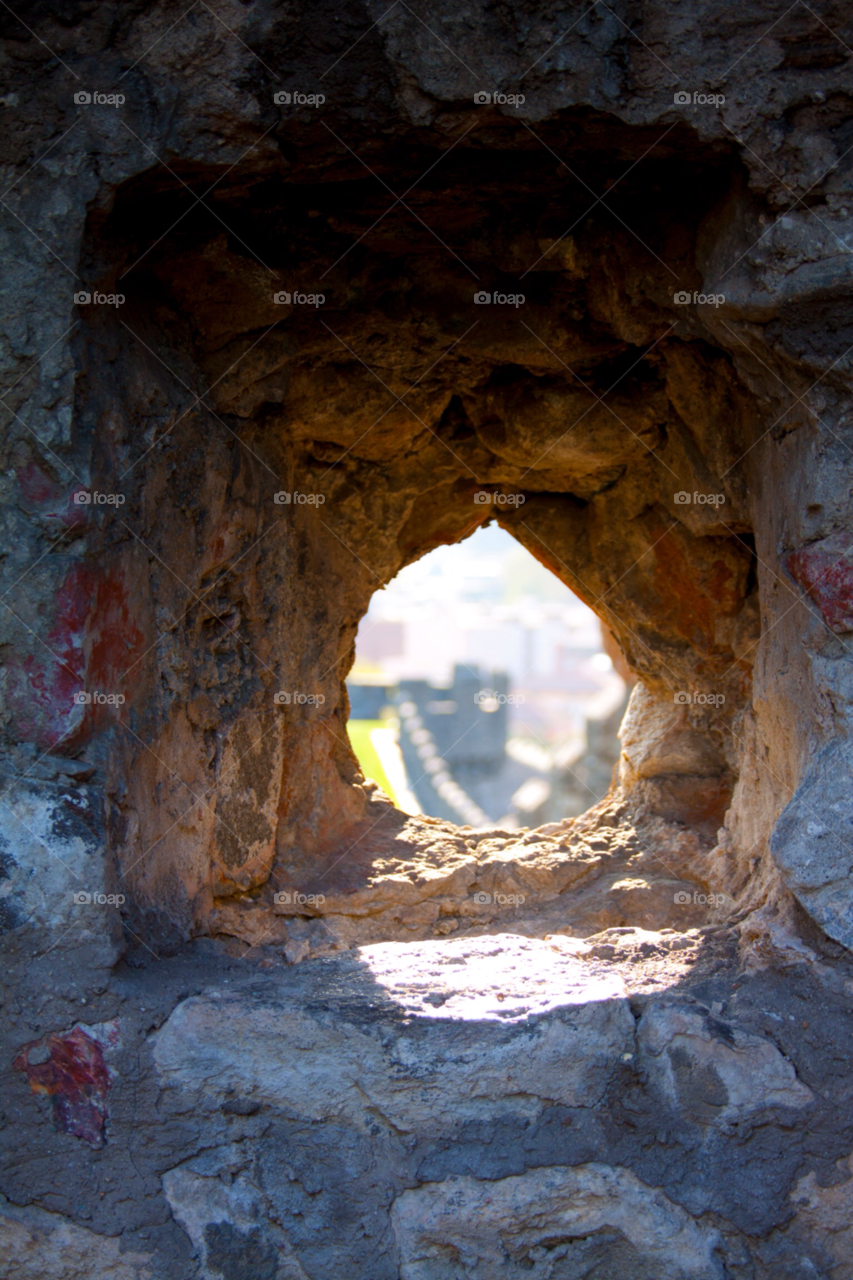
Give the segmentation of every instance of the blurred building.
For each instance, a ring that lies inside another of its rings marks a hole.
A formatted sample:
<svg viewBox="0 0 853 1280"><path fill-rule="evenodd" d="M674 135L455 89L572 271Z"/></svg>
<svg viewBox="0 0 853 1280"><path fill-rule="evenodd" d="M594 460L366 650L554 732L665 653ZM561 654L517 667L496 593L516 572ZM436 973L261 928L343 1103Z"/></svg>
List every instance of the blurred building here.
<svg viewBox="0 0 853 1280"><path fill-rule="evenodd" d="M400 680L397 703L400 717L400 745L410 787L424 812L477 826L502 818L505 806L496 814L494 798L488 793L488 783L499 777L506 765L508 679L505 674L486 675L465 665L455 666L451 685L437 686L423 680Z"/></svg>
<svg viewBox="0 0 853 1280"><path fill-rule="evenodd" d="M399 712L390 739L397 758L387 760L386 777L405 775L407 803L428 814L473 825L534 825L582 812L607 791L619 748L616 732L624 709L626 683L614 669L612 642L603 643L598 617L502 529L484 527L461 544L439 548L405 569L384 589L375 594L357 635L355 664L348 683L353 721L376 722L390 706ZM369 730L377 748L389 754L389 736L383 729Z"/></svg>
<svg viewBox="0 0 853 1280"><path fill-rule="evenodd" d="M508 708L508 736L536 740L551 748L582 745L586 716L601 714L621 699L624 687L603 647L598 617L502 529L491 527L479 530L462 544L439 548L402 571L386 588L375 593L357 636L355 679L381 674L390 685L409 679L426 680L439 687L451 684L455 666L504 671L517 698Z"/></svg>

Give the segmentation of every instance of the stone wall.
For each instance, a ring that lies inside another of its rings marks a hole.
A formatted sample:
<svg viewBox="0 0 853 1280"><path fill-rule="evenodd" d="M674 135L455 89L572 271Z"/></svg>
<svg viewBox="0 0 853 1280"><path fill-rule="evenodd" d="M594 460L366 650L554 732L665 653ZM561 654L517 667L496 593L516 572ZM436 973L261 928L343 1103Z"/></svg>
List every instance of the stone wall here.
<svg viewBox="0 0 853 1280"><path fill-rule="evenodd" d="M180 1027L229 966L273 965L283 985L356 981L338 951L367 946L479 947L487 937L572 940L588 1009L595 1008L595 965L657 964L680 938L693 969L654 980L684 990L687 1012L653 1005L654 1049L570 1047L566 1059L600 1053L609 1089L637 1088L656 1118L674 1106L687 1127L670 1160L682 1173L713 1106L722 1172L740 1139L739 1085L718 1056L775 1063L757 1101L796 1141L761 1213L739 1217L719 1186L704 1198L640 1153L669 1143L667 1122L642 1124L630 1152L604 1120L596 1142L520 1163L420 1166L386 1154L370 1204L391 1276L490 1275L500 1263L500 1220L514 1223L506 1266L563 1276L680 1271L685 1275L846 1275L844 1139L801 1118L850 1096L845 1069L820 1093L806 1066L810 1054L845 1056L826 1020L770 1011L810 1032L785 1045L745 1008L715 1027L742 974L779 1011L796 983L843 1007L851 940L849 550L852 30L845 5L597 3L553 13L540 6L255 3L44 6L4 13L2 378L4 554L2 561L3 922L8 943L13 1174L4 1177L18 1275L332 1275L356 1264L356 1217L327 1255L286 1225L304 1212L254 1172L268 1109L336 1145L331 1115L295 1115L261 1090L258 1061L232 1111L175 1059L164 1077L154 1026ZM346 738L346 677L370 594L430 548L461 539L494 517L598 612L639 679L623 729L620 783L588 816L521 835L404 818L360 775ZM547 1198L560 1253L528 1221L534 1198ZM459 1145L460 1109L447 1128L414 1127L418 1140ZM481 1122L491 1125L518 1088L497 1083ZM652 952L619 957L624 930L639 930ZM534 1094L555 1125L544 1059ZM620 1019L645 978L609 996ZM414 1049L405 1088L416 1094L421 1065ZM763 1159L775 1168L786 1142L773 1138ZM729 985L706 992L704 964ZM479 960L463 958L473 991Z"/></svg>

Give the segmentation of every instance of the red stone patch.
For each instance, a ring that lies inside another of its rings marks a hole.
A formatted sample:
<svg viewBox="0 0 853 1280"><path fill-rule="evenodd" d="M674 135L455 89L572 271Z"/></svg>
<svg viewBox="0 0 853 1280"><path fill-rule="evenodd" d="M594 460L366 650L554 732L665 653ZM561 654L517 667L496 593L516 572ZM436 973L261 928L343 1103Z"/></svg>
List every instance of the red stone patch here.
<svg viewBox="0 0 853 1280"><path fill-rule="evenodd" d="M845 532L836 534L792 553L787 560L788 570L816 604L828 626L835 632L853 631L853 536Z"/></svg>
<svg viewBox="0 0 853 1280"><path fill-rule="evenodd" d="M106 1097L111 1083L109 1069L104 1061L102 1045L78 1026L70 1031L51 1035L25 1045L14 1060L14 1068L25 1072L32 1092L50 1096L55 1124L58 1129L86 1141L95 1149L103 1145L104 1126L108 1115Z"/></svg>
<svg viewBox="0 0 853 1280"><path fill-rule="evenodd" d="M34 740L40 748L51 749L60 742L72 749L116 715L115 707L103 705L76 706L76 694L87 690L128 696L134 680L122 680L129 668L138 680L134 665L145 652L145 637L133 615L131 599L120 564L99 575L86 566L74 565L57 590L53 623L44 647L19 660L10 659L7 701L15 717L16 730L21 738Z"/></svg>

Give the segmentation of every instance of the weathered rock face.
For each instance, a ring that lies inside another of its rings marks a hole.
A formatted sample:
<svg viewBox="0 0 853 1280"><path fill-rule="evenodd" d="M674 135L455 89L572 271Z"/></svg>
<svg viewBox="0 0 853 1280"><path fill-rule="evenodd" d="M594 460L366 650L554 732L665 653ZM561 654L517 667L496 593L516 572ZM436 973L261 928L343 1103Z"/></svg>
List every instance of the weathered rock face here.
<svg viewBox="0 0 853 1280"><path fill-rule="evenodd" d="M786 1009L792 984L840 1017L853 937L850 825L850 427L852 30L846 6L602 4L554 15L542 6L281 5L261 0L218 8L153 4L4 10L3 236L8 283L0 301L3 424L2 701L4 922L11 976L12 1151L27 1157L7 1181L11 1275L364 1276L843 1276L849 1273L847 1131L814 1118L849 1104L849 1067L839 1065L822 1095L810 1055L843 1064L850 1045ZM461 539L494 516L600 614L639 679L622 732L623 757L611 797L582 818L529 833L481 832L402 817L361 777L347 743L345 678L370 594L431 547ZM659 966L661 988L705 982L698 927L733 919L769 1019L794 1017L798 1035L740 1013L729 1029L663 995L638 1010L613 985L628 964ZM480 950L493 945L496 969L523 953L552 994L511 1020L459 1009L427 962L457 967L475 992ZM406 979L436 994L430 1010L396 1014L355 994L391 943ZM604 1107L570 1083L600 1069L607 1118L579 1145L521 1134L520 1122L563 1134L556 1107ZM261 964L308 960L225 999L208 993L213 971L230 972L210 936ZM473 1129L512 1114L504 1158L412 1159L407 1141L473 1153ZM466 1117L475 1063L510 1059L532 1045L521 1091L499 1071L478 1117ZM353 1104L295 1113L282 1096L296 1075ZM364 1119L370 1090L393 1090L396 1121ZM606 970L604 995L590 995L585 948ZM432 1045L463 1065L438 1088ZM468 1040L472 1019L484 1027L482 1062ZM757 1081L755 1111L742 1088L743 1069ZM239 1093L218 1106L220 1072ZM624 929L645 931L628 960ZM339 1144L353 1156L341 1190Z"/></svg>
<svg viewBox="0 0 853 1280"><path fill-rule="evenodd" d="M39 1208L8 1207L2 1231L12 1275L269 1277L489 1277L493 1275L745 1277L844 1276L849 1257L847 1155L850 1149L851 965L821 966L803 947L784 973L758 959L744 973L732 930L653 931L625 926L589 939L526 939L514 934L370 946L291 966L269 959L261 969L206 939L167 963L119 971L74 1034L100 1046L106 1072L104 1140L80 1135L31 1089L58 1058L55 1044L27 1046L31 1066L10 1080L9 1156L21 1166L14 1184Z"/></svg>

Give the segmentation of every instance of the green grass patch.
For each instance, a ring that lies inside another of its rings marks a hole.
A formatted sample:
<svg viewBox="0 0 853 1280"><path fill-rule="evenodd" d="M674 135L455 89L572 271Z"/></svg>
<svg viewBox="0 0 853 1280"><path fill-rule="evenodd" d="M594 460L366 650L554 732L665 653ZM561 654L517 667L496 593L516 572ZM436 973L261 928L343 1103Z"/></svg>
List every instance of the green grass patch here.
<svg viewBox="0 0 853 1280"><path fill-rule="evenodd" d="M347 726L348 734L351 744L365 777L374 780L396 804L397 798L381 764L380 759L370 739L371 730L388 727L381 720L357 720L349 719Z"/></svg>

